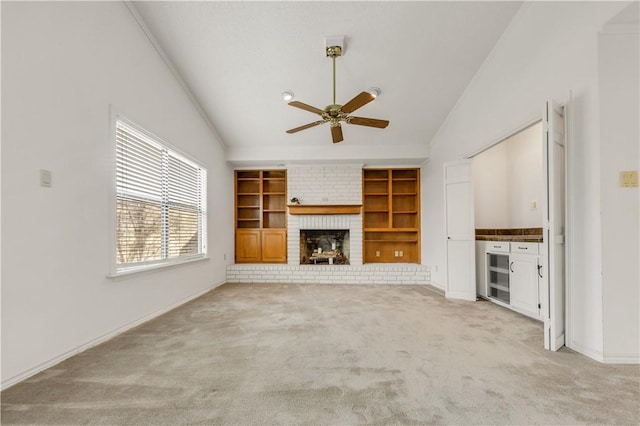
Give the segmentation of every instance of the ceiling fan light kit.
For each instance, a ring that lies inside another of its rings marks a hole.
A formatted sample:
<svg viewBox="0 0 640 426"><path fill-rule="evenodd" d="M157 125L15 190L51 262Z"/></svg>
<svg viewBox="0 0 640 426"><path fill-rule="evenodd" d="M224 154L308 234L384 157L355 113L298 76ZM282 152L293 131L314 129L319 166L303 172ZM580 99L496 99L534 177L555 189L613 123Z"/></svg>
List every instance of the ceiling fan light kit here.
<svg viewBox="0 0 640 426"><path fill-rule="evenodd" d="M360 93L343 105L336 103L336 83L335 58L343 55L344 36L332 36L325 38L325 50L326 56L332 59L333 71L333 103L321 109L296 101L292 101L287 104L319 115L323 119L286 131L290 134L294 133L329 122L330 126L333 143L337 143L343 141L341 122L357 125L379 128L386 128L390 121L376 119L350 116L349 114L360 108L375 99L380 93L380 89L375 87L370 88L366 91Z"/></svg>

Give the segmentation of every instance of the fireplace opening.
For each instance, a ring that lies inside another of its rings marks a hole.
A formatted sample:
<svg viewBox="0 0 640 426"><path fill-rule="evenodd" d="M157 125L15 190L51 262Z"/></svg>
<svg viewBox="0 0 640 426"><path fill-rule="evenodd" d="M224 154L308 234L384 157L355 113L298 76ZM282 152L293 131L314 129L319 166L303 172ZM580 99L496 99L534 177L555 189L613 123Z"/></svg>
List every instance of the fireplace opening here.
<svg viewBox="0 0 640 426"><path fill-rule="evenodd" d="M349 239L349 230L300 230L300 264L327 264L348 265L350 244Z"/></svg>

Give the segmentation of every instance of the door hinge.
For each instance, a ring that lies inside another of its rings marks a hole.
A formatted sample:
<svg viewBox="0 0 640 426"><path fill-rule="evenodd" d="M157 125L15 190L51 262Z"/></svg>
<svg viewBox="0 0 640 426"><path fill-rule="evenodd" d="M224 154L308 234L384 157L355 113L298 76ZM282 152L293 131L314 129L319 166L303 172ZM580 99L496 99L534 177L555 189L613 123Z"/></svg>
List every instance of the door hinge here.
<svg viewBox="0 0 640 426"><path fill-rule="evenodd" d="M541 305L539 302L538 307L538 309L541 309Z"/></svg>

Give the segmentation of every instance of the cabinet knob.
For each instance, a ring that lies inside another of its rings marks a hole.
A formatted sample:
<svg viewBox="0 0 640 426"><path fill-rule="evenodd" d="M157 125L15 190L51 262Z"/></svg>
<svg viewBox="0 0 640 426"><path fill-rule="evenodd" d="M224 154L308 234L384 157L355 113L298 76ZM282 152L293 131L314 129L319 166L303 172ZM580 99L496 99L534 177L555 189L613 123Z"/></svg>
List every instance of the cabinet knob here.
<svg viewBox="0 0 640 426"><path fill-rule="evenodd" d="M541 275L542 265L537 265L537 267L539 278L543 278L542 273Z"/></svg>

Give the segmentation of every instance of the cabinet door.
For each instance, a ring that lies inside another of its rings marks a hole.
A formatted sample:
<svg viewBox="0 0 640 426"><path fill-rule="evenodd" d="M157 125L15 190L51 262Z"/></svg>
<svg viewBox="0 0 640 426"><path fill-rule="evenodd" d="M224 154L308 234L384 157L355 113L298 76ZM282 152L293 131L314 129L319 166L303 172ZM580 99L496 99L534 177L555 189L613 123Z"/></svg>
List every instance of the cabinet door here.
<svg viewBox="0 0 640 426"><path fill-rule="evenodd" d="M521 311L537 318L539 317L538 298L538 256L512 253L509 257L510 279L510 305Z"/></svg>
<svg viewBox="0 0 640 426"><path fill-rule="evenodd" d="M287 247L286 230L280 229L267 230L263 229L261 232L261 258L262 262L273 263L286 263L287 259Z"/></svg>
<svg viewBox="0 0 640 426"><path fill-rule="evenodd" d="M242 230L236 230L235 253L235 259L236 263L259 263L261 260L261 247L260 230Z"/></svg>

